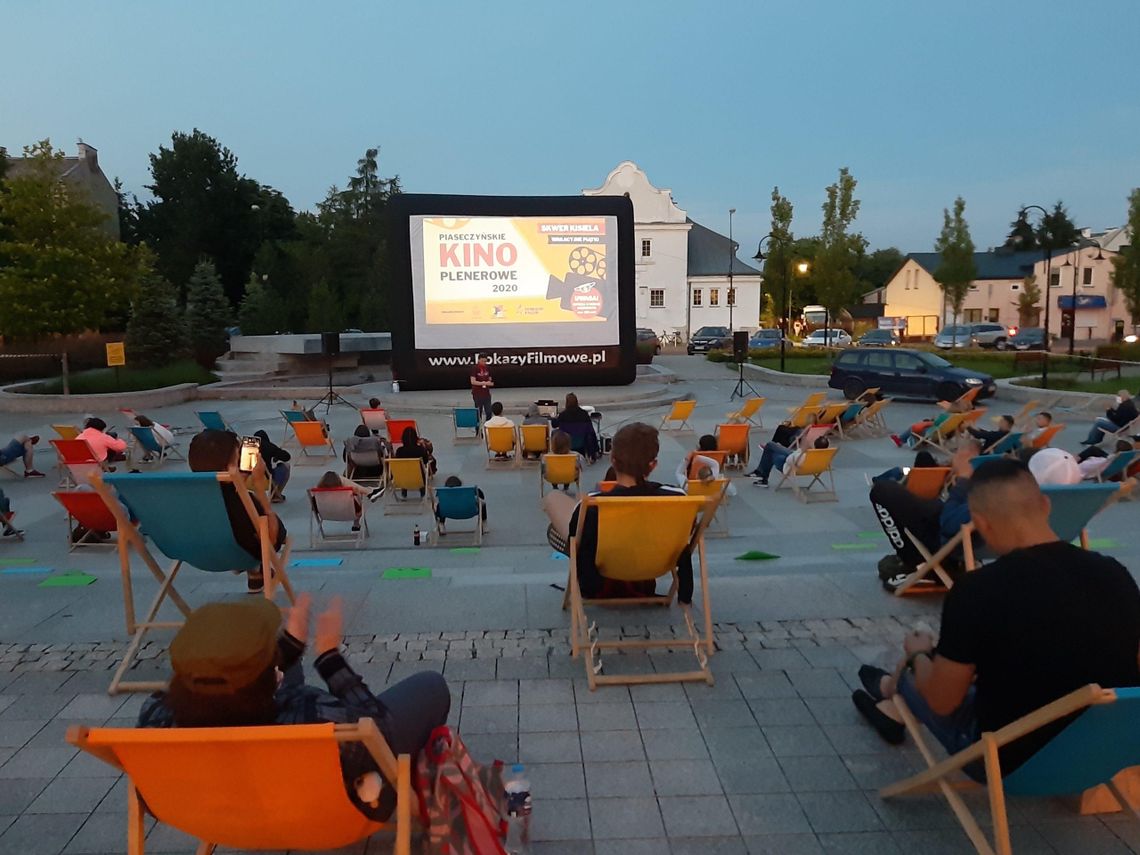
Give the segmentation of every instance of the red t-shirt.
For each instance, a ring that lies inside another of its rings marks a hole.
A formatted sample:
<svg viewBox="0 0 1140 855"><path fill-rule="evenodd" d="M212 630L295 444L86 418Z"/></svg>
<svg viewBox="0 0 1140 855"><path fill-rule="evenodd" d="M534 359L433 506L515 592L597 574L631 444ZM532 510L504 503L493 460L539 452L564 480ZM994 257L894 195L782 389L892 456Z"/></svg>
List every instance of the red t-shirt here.
<svg viewBox="0 0 1140 855"><path fill-rule="evenodd" d="M473 375L474 380L481 383L493 381L491 375L488 369L485 367L477 367ZM489 388L472 385L472 394L474 399L489 398L491 394Z"/></svg>

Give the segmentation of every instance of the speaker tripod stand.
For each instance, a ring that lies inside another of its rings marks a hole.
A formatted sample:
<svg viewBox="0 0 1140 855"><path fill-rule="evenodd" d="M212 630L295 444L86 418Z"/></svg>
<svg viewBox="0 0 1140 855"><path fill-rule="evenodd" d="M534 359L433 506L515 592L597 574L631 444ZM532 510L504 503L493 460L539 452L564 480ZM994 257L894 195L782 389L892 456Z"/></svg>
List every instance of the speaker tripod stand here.
<svg viewBox="0 0 1140 855"><path fill-rule="evenodd" d="M738 371L738 380L730 396L730 401L738 397L742 399L746 397L745 390L746 388L752 395L758 398L759 394L754 388L749 381L744 378L743 369L743 362L738 357L737 361Z"/></svg>
<svg viewBox="0 0 1140 855"><path fill-rule="evenodd" d="M322 404L326 407L326 417L330 410L332 405L337 404L341 404L357 410L357 406L346 399L334 390L333 385L333 362L335 358L332 354L327 357L327 392L323 397L314 403L313 408L314 410Z"/></svg>

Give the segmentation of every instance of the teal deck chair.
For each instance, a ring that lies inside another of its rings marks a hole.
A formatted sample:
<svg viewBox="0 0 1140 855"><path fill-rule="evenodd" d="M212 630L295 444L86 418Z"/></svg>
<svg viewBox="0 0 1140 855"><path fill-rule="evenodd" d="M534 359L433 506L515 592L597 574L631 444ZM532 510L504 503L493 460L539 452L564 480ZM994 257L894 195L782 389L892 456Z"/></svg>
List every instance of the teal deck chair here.
<svg viewBox="0 0 1140 855"><path fill-rule="evenodd" d="M985 456L989 456L993 455L1002 456L1017 450L1021 446L1022 432L1010 432L986 449L984 451Z"/></svg>
<svg viewBox="0 0 1140 855"><path fill-rule="evenodd" d="M1140 456L1140 450L1128 450L1112 455L1110 461L1097 476L1097 481L1104 482L1119 476L1125 476L1129 468Z"/></svg>
<svg viewBox="0 0 1140 855"><path fill-rule="evenodd" d="M477 522L473 533L475 544L481 545L484 526L482 517L484 504L476 486L437 487L434 492L436 503L436 518L437 536L442 534L441 523L447 520L462 520L473 519Z"/></svg>
<svg viewBox="0 0 1140 855"><path fill-rule="evenodd" d="M155 465L159 465L168 457L174 456L182 458L182 454L175 445L165 445L160 444L152 428L143 426L131 426L130 431L136 443L136 450L141 448L144 454L149 454L155 457Z"/></svg>
<svg viewBox="0 0 1140 855"><path fill-rule="evenodd" d="M988 463L1004 459L1004 455L1000 453L989 453L975 456L970 461L973 470L976 471L979 467Z"/></svg>
<svg viewBox="0 0 1140 855"><path fill-rule="evenodd" d="M147 633L153 629L177 629L184 622L157 620L158 611L168 598L185 617L192 609L173 585L183 564L211 573L251 570L258 563L234 538L222 491L223 484L232 484L261 539L260 562L265 581L264 595L272 600L278 581L292 602L293 592L286 570L290 542L286 542L279 556L273 549L265 517L259 515L241 473L235 469L224 473L202 472L115 474L92 482L117 520L120 534L118 540L127 632L133 636L108 690L111 695L123 691L155 691L165 687L164 682L123 681ZM159 590L143 619L137 619L129 559L132 549L159 583ZM165 571L147 546L146 540L173 562ZM119 499L139 522L137 529Z"/></svg>
<svg viewBox="0 0 1140 855"><path fill-rule="evenodd" d="M866 402L856 401L850 404L840 415L836 421L835 426L841 438L846 438L845 430L849 430L854 427L859 414L868 406Z"/></svg>
<svg viewBox="0 0 1140 855"><path fill-rule="evenodd" d="M291 425L296 422L301 422L310 421L309 417L304 411L298 410L283 410L279 411L285 422L285 426L282 443L283 446L288 443L290 437Z"/></svg>
<svg viewBox="0 0 1140 855"><path fill-rule="evenodd" d="M236 433L232 427L224 420L219 411L197 411L196 415L205 429L227 431Z"/></svg>
<svg viewBox="0 0 1140 855"><path fill-rule="evenodd" d="M1076 795L1098 785L1105 785L1126 813L1139 820L1140 816L1113 781L1114 776L1125 769L1140 765L1140 688L1105 689L1090 683L996 731L983 734L978 743L938 763L927 745L921 727L899 695L893 699L929 769L885 788L879 794L884 797L941 790L978 853L1005 855L1012 852L1004 796L1055 796ZM956 779L957 773L970 763L984 762L994 834L992 845L958 793L965 782ZM998 749L1042 728L1072 719L1018 768L1003 778Z"/></svg>
<svg viewBox="0 0 1140 855"><path fill-rule="evenodd" d="M465 407L453 409L453 431L455 439L460 439L460 430L468 430L472 431L471 436L462 438L477 438L479 433L480 426L479 421L479 411L474 407Z"/></svg>

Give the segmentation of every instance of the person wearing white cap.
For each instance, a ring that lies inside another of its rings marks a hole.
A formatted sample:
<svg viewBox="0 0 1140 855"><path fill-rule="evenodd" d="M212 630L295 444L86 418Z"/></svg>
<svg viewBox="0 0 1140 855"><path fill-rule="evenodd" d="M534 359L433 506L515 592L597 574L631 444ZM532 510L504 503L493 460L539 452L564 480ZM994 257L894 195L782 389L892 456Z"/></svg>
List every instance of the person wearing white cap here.
<svg viewBox="0 0 1140 855"><path fill-rule="evenodd" d="M1040 486L1078 484L1082 479L1081 472L1076 458L1068 452L1059 448L1047 448L1039 450L1028 459L1028 469Z"/></svg>

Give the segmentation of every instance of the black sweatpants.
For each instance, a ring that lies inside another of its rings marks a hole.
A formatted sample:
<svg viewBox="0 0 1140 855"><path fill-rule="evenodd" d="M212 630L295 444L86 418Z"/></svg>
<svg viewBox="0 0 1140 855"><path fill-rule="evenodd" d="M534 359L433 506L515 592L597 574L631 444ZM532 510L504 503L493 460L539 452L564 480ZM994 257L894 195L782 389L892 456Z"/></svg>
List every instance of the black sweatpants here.
<svg viewBox="0 0 1140 855"><path fill-rule="evenodd" d="M870 499L878 520L899 558L909 567L913 568L925 560L906 535L904 529L908 530L923 543L930 552L935 552L941 545L940 517L943 503L937 499L920 499L913 494L901 483L894 481L876 481L870 491Z"/></svg>

